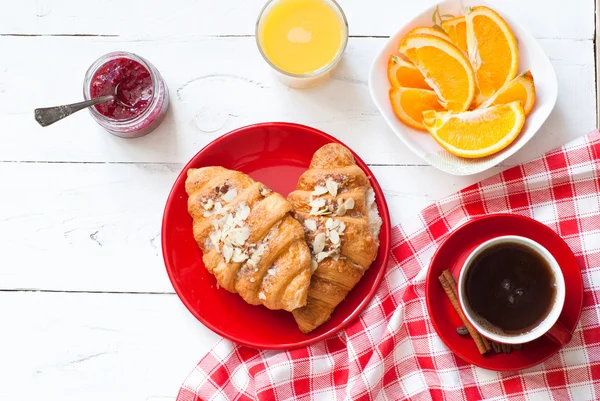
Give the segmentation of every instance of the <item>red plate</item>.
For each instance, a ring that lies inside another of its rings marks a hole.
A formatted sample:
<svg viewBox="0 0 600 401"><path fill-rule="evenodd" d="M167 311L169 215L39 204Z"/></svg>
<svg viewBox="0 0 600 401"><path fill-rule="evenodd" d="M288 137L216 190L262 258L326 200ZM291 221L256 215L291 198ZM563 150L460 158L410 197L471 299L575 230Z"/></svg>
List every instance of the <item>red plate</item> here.
<svg viewBox="0 0 600 401"><path fill-rule="evenodd" d="M473 340L469 336L461 337L455 331L462 323L447 297L438 279L443 270L449 269L456 280L466 258L478 245L494 237L506 235L517 235L532 239L542 245L550 251L561 267L566 285L566 299L559 321L572 332L576 327L582 309L583 295L583 287L581 273L573 253L560 236L543 224L524 216L507 214L494 214L473 220L461 226L448 237L434 255L426 278L426 297L428 311L435 329L445 344L462 359L482 368L499 371L514 371L524 369L539 364L557 352L561 347L545 336L525 346L522 351L514 351L510 354L500 354L480 355Z"/></svg>
<svg viewBox="0 0 600 401"><path fill-rule="evenodd" d="M260 306L253 306L244 302L240 296L216 287L216 280L205 268L202 261L202 254L192 235L192 220L187 211L187 195L185 191L186 172L190 168L217 165L241 171L285 196L295 189L299 177L308 167L314 152L327 143L341 143L331 136L310 127L288 123L264 123L240 128L217 139L201 150L184 168L175 182L166 204L162 228L162 250L168 274L177 294L192 314L213 331L240 344L263 349L288 349L308 345L332 335L356 318L373 297L385 271L390 247L390 228L389 215L383 192L366 164L355 154L356 163L365 171L376 194L376 200L383 223L380 236L380 248L377 258L359 283L336 309L330 320L308 335L299 330L291 314L284 311L272 311Z"/></svg>

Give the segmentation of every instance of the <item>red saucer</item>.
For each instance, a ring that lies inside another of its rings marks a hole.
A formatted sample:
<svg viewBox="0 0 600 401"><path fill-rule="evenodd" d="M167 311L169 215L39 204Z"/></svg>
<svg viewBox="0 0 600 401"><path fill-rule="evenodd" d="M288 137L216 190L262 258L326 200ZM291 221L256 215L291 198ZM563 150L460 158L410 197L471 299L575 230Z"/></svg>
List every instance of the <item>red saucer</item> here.
<svg viewBox="0 0 600 401"><path fill-rule="evenodd" d="M506 235L517 235L532 239L550 251L561 267L566 285L566 299L559 321L572 332L576 326L582 309L583 295L583 286L581 272L572 251L559 235L543 224L524 216L507 214L494 214L475 219L461 226L448 237L433 256L426 280L426 298L428 311L436 331L446 345L457 355L464 360L482 368L498 371L514 371L524 369L539 364L557 352L561 347L545 336L527 345L520 351L514 351L510 354L500 354L480 355L471 336L462 337L456 333L456 328L463 325L438 280L442 270L449 269L456 280L464 262L469 253L480 244L494 237Z"/></svg>
<svg viewBox="0 0 600 401"><path fill-rule="evenodd" d="M166 203L162 228L162 251L168 274L177 294L192 314L213 331L238 343L256 348L273 349L288 349L307 345L331 336L355 319L372 299L385 272L390 248L390 223L388 210L382 190L366 164L355 154L356 163L367 175L376 195L376 201L383 223L379 239L380 245L378 256L364 276L344 301L337 307L330 320L308 335L299 330L290 312L273 311L261 306L253 306L244 302L240 296L216 287L216 280L205 268L202 261L202 254L192 235L192 221L187 211L187 195L185 191L187 169L215 165L242 171L285 196L295 189L299 177L308 167L314 152L327 143L341 143L331 136L310 127L288 123L264 123L241 128L220 137L201 150L183 169L176 181Z"/></svg>

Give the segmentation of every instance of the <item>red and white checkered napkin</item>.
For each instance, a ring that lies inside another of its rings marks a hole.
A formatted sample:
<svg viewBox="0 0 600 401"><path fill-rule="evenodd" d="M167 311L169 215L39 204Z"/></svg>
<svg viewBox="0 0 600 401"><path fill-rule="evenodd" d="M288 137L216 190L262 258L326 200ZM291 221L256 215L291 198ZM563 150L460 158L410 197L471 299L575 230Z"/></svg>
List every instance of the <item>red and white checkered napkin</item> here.
<svg viewBox="0 0 600 401"><path fill-rule="evenodd" d="M311 346L290 351L260 351L222 340L199 363L185 381L178 396L177 401L216 400L397 400L477 400L481 399L556 400L600 400L600 133L596 131L534 161L515 167L446 198L422 211L419 215L393 229L391 256L386 276L370 305L354 323L334 337ZM582 271L585 290L583 312L571 342L558 353L541 365L516 373L499 373L482 369L466 363L449 351L436 334L427 315L425 300L425 278L430 259L439 245L454 228L477 216L502 212L509 212L528 216L546 224L562 236L574 252Z"/></svg>

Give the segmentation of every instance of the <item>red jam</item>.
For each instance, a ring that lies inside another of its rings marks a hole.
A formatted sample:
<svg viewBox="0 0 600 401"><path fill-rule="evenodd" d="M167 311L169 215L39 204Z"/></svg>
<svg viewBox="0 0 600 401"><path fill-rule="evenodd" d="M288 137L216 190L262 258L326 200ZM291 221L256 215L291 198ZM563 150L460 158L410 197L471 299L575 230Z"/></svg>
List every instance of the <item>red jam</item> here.
<svg viewBox="0 0 600 401"><path fill-rule="evenodd" d="M95 105L96 110L101 114L109 118L117 120L125 120L133 118L139 115L147 108L153 97L153 84L151 74L143 65L136 61L128 58L121 57L109 61L100 67L95 73L91 81L90 88L90 97L95 98L116 93L117 97L115 100Z"/></svg>

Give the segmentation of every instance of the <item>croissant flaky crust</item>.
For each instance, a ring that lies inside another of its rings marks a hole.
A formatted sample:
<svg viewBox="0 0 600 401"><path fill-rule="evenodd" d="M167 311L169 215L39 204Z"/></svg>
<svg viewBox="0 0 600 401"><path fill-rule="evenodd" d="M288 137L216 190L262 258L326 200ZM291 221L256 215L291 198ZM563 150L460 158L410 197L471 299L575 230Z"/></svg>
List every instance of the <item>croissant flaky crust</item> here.
<svg viewBox="0 0 600 401"><path fill-rule="evenodd" d="M309 168L299 179L296 190L289 194L288 199L294 207L296 217L304 226L307 241L313 258L311 268L313 272L306 306L292 311L293 315L301 331L308 333L327 321L338 304L343 301L351 289L357 284L376 257L379 245L378 238L382 222L375 203L375 195L363 170L356 165L351 152L340 144L328 144L319 149L314 155Z"/></svg>
<svg viewBox="0 0 600 401"><path fill-rule="evenodd" d="M193 235L203 254L203 262L208 271L215 276L219 285L229 291L238 294L247 302L254 305L261 304L270 309L282 309L290 311L305 305L311 276L311 255L304 236L304 228L291 215L292 207L290 202L261 183L240 172L215 166L187 170L186 191L188 195L188 211L193 220Z"/></svg>

